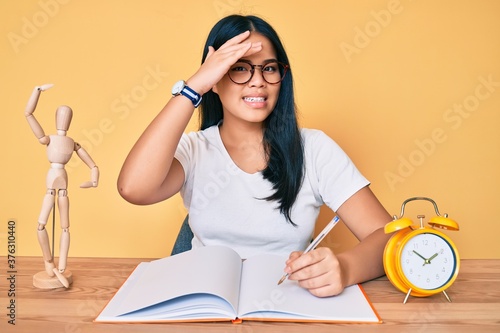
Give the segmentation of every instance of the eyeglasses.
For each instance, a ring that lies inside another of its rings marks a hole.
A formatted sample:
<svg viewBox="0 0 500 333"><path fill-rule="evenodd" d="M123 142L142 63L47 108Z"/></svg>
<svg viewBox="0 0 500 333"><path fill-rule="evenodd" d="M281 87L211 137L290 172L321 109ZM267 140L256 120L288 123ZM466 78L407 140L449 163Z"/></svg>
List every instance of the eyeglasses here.
<svg viewBox="0 0 500 333"><path fill-rule="evenodd" d="M247 61L241 60L231 66L228 72L228 76L234 83L239 84L244 84L250 81L254 74L256 66L261 70L262 76L265 81L270 84L276 84L282 81L286 74L289 69L289 66L278 61L274 61L267 62L261 65L255 65Z"/></svg>

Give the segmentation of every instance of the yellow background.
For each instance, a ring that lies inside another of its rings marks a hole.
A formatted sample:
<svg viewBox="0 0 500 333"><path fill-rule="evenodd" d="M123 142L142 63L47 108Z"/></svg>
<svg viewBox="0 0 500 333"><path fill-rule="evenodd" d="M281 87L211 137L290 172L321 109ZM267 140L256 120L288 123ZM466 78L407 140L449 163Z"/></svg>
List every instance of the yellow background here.
<svg viewBox="0 0 500 333"><path fill-rule="evenodd" d="M45 189L45 176L49 166L44 147L37 142L22 113L34 86L53 82L55 87L43 93L35 114L47 133L54 134L54 113L57 106L67 104L74 109L73 122L68 134L87 149L100 168L102 175L97 189L80 189L79 184L90 179L89 169L75 155L68 166L71 222L71 256L134 257L161 257L169 254L179 227L186 213L179 196L152 206L134 206L124 201L116 192L116 179L124 158L140 133L168 100L172 83L187 78L199 67L204 40L213 24L225 15L235 13L261 15L278 30L287 49L293 67L301 126L322 129L341 145L371 182L373 190L390 213L399 215L402 201L412 196L428 196L436 201L442 214L447 213L460 224L461 231L446 233L454 239L463 258L500 258L498 209L500 194L500 2L495 0L469 1L462 0L428 1L399 0L290 2L262 0L171 1L161 0L85 0L45 0L13 1L1 0L0 5L1 103L0 140L1 144L0 255L5 255L9 219L15 220L17 255L41 255L36 236L37 219ZM327 244L338 251L355 244L354 237L341 225L327 239ZM404 215L417 221L416 215L435 216L432 205L426 202L411 202ZM322 225L334 214L325 209L319 218ZM195 116L189 130L198 128Z"/></svg>

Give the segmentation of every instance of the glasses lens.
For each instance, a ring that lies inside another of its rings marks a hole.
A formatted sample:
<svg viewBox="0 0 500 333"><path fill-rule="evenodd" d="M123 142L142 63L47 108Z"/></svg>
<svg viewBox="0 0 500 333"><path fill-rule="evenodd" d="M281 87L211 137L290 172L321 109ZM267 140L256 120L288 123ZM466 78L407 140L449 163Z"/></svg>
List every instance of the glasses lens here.
<svg viewBox="0 0 500 333"><path fill-rule="evenodd" d="M263 65L262 69L262 73L264 78L267 82L272 84L280 82L284 76L285 72L285 69L283 65L277 62L272 62L264 65Z"/></svg>
<svg viewBox="0 0 500 333"><path fill-rule="evenodd" d="M284 65L278 62L270 62L263 65L255 65L255 69L260 69L263 77L265 81L271 84L279 83L284 77L288 68ZM247 83L252 77L252 65L248 63L244 62L238 62L233 65L230 69L228 73L231 80L236 83L241 84Z"/></svg>
<svg viewBox="0 0 500 333"><path fill-rule="evenodd" d="M250 80L250 79L252 75L252 67L250 64L242 62L238 62L233 65L228 72L229 77L230 77L233 82L241 84L245 83Z"/></svg>

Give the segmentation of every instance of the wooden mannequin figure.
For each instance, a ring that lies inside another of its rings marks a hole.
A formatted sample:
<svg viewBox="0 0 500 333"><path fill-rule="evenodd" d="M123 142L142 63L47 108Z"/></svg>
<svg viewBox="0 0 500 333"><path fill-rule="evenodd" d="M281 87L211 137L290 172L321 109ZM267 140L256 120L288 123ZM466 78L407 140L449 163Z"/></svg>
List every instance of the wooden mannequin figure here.
<svg viewBox="0 0 500 333"><path fill-rule="evenodd" d="M32 130L40 143L47 146L47 154L50 165L46 180L47 189L38 220L37 234L44 258L45 270L36 274L33 278L33 285L38 288L47 289L64 287L68 288L72 281L72 274L66 268L70 240L69 229L69 200L67 194L68 177L65 167L75 151L79 157L91 170L91 180L80 185L81 188L98 187L99 169L86 151L70 137L66 136L72 117L72 109L67 106L59 106L56 111L56 121L57 135L45 135L44 130L36 119L33 114L42 91L49 89L52 85L48 84L35 87L25 110L25 115ZM58 268L56 268L51 251L48 234L45 228L51 211L54 206L57 193L60 223L62 230L60 241L60 248Z"/></svg>

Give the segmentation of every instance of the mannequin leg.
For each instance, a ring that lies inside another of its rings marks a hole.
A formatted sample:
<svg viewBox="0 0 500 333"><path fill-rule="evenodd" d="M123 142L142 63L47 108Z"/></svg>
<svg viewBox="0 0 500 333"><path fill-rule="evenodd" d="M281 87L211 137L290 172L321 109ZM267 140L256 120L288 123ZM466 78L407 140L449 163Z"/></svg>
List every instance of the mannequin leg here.
<svg viewBox="0 0 500 333"><path fill-rule="evenodd" d="M50 246L49 237L45 227L46 224L55 202L55 190L49 189L46 194L43 201L42 207L38 221L38 228L37 230L38 240L42 250L44 261L46 273L50 276L54 276L53 270L55 267L52 256Z"/></svg>
<svg viewBox="0 0 500 333"><path fill-rule="evenodd" d="M66 269L67 259L69 251L70 240L69 223L69 200L66 190L59 190L58 205L60 216L60 222L62 230L60 244L59 266L59 271L62 272Z"/></svg>
<svg viewBox="0 0 500 333"><path fill-rule="evenodd" d="M52 269L53 272L64 287L68 288L70 284L68 280L63 274L66 268L67 257L69 249L69 201L66 195L66 190L58 190L58 207L60 215L60 220L62 231L60 243L60 249L59 262L58 269L54 267Z"/></svg>

